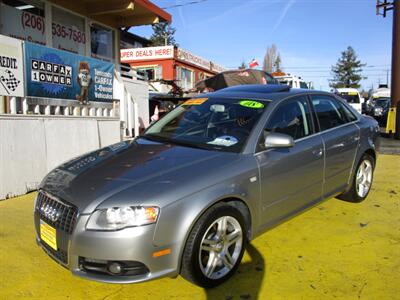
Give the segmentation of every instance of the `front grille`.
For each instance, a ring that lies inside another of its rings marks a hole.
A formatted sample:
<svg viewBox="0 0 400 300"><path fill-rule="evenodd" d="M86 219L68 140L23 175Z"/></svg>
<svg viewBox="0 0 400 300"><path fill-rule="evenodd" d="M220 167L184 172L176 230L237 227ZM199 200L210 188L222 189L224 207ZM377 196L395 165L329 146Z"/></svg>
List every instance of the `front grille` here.
<svg viewBox="0 0 400 300"><path fill-rule="evenodd" d="M68 263L68 253L65 251L61 249L58 249L57 251L50 247L45 243L42 242L41 244L45 249L45 253L46 251L48 255L53 258L58 262L61 262L65 267Z"/></svg>
<svg viewBox="0 0 400 300"><path fill-rule="evenodd" d="M56 199L48 195L42 191L39 191L37 198L35 210L39 214L40 218L50 225L59 230L63 231L68 234L72 233L77 217L77 208L71 204ZM55 220L51 218L51 216L45 214L42 209L48 207L55 211L59 214L58 218Z"/></svg>

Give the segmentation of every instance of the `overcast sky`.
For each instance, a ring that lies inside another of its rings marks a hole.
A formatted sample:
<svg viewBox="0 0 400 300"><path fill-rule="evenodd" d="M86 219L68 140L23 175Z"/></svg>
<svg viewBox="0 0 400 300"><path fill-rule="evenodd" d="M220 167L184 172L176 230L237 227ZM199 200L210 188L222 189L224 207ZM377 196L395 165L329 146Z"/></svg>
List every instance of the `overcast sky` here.
<svg viewBox="0 0 400 300"><path fill-rule="evenodd" d="M275 43L281 55L283 71L300 76L307 81L313 81L316 89L329 90L328 79L332 77L330 71L331 65L335 64L340 55L349 45L353 47L361 60L366 64L363 75L369 77L361 83L367 91L372 85L377 88L378 82L386 83L386 74L391 62L391 44L392 12L385 18L376 16L375 0L150 0L155 4L167 10L172 16L172 26L177 29L175 37L180 47L230 68L237 68L243 60L248 63L254 58L262 65L263 58L268 46ZM153 30L150 26L133 27L132 32L149 38ZM189 2L199 2L194 4Z"/></svg>

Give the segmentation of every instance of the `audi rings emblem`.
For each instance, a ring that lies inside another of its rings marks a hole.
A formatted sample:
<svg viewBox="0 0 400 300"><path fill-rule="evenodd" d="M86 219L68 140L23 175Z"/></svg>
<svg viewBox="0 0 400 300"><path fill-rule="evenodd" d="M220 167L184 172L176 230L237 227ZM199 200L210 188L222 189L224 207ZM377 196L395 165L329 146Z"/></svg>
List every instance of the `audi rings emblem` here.
<svg viewBox="0 0 400 300"><path fill-rule="evenodd" d="M48 204L45 204L45 203L41 206L40 210L42 215L53 222L55 222L59 219L60 215L61 215L59 210L55 208L54 208Z"/></svg>

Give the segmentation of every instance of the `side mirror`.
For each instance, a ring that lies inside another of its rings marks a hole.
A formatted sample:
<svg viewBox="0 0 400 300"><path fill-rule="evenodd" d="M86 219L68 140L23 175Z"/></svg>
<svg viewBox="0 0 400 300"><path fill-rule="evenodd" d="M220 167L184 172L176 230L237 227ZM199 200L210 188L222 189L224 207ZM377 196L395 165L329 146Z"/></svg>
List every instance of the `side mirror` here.
<svg viewBox="0 0 400 300"><path fill-rule="evenodd" d="M294 145L294 141L292 137L288 135L284 134L276 133L270 133L266 136L265 140L264 145L266 149L275 148L286 148L293 147Z"/></svg>

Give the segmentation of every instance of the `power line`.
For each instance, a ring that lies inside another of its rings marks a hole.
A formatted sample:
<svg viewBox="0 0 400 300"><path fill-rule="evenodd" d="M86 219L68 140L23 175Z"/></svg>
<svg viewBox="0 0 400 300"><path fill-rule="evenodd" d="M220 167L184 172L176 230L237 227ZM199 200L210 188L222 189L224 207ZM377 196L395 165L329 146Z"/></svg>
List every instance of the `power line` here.
<svg viewBox="0 0 400 300"><path fill-rule="evenodd" d="M198 1L193 1L185 3L179 4L163 7L161 8L164 9L168 9L177 7L181 7L191 5L202 3L207 1L209 0L196 0Z"/></svg>

